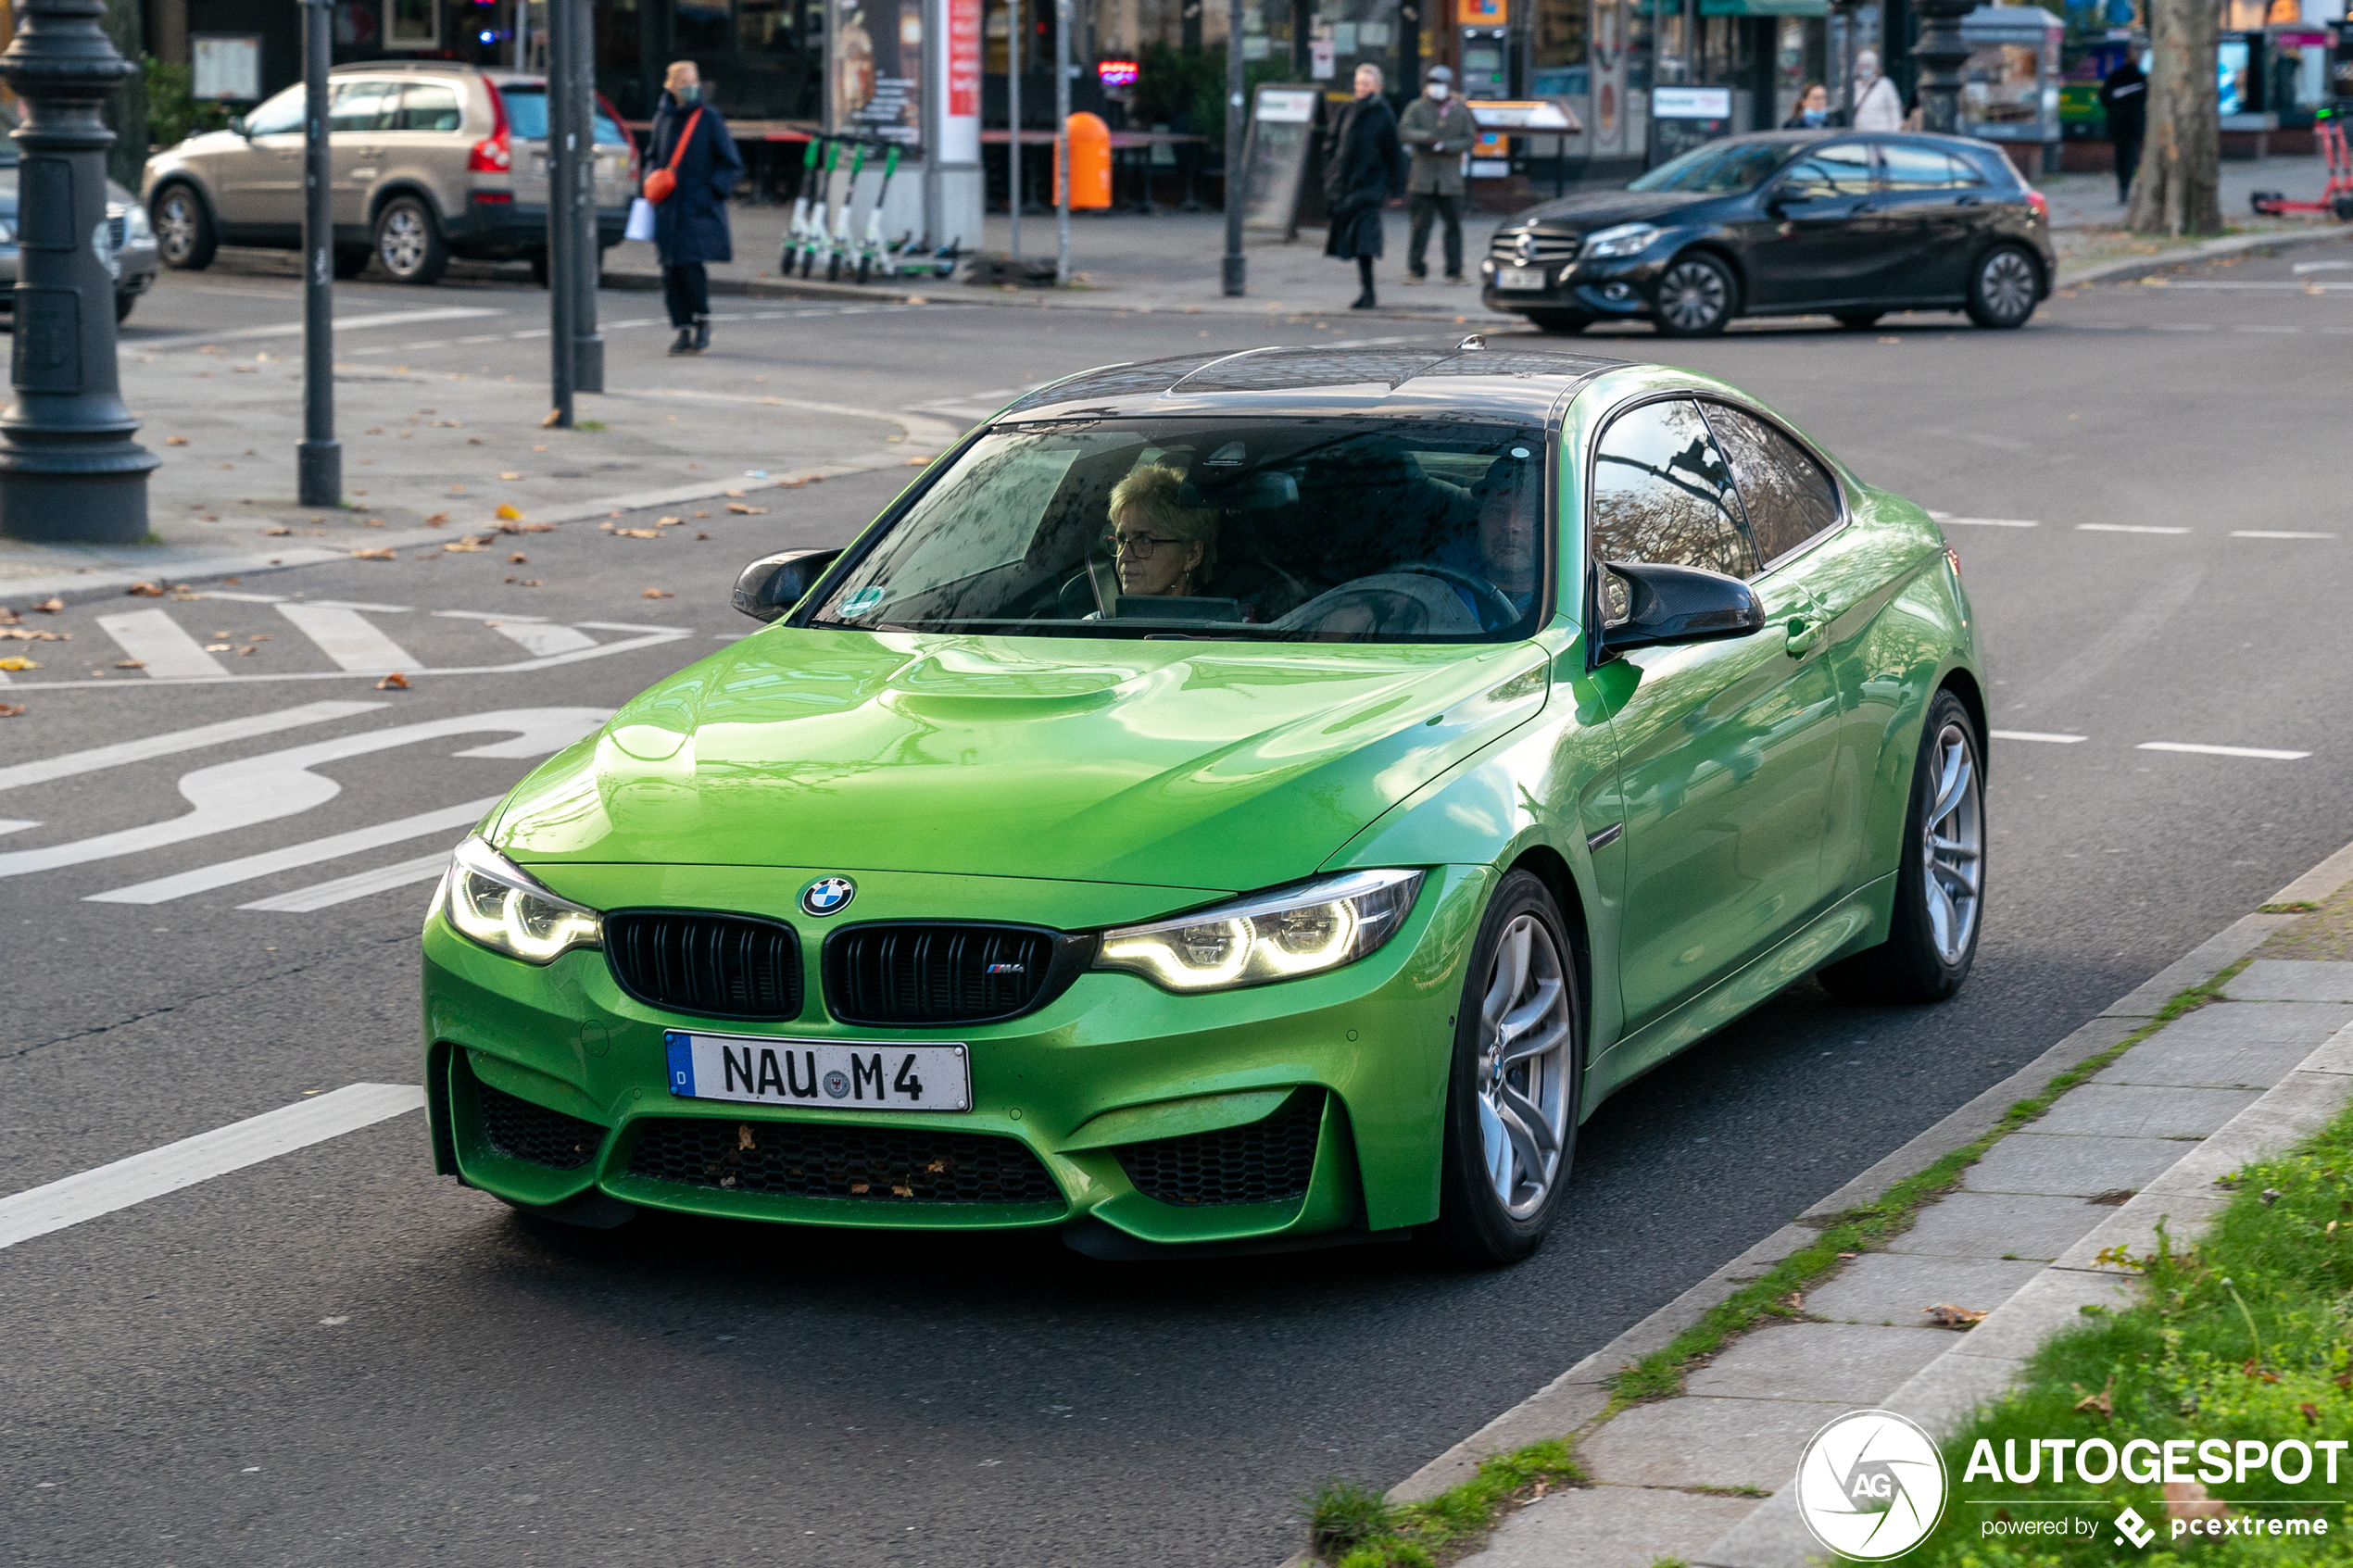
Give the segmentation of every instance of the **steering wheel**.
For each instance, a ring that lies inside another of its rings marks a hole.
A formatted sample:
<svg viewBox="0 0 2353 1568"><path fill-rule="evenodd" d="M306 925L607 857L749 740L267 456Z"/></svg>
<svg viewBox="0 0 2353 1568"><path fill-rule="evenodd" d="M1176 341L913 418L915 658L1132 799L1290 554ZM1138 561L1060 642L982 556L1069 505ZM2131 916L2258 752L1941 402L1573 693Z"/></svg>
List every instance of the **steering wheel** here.
<svg viewBox="0 0 2353 1568"><path fill-rule="evenodd" d="M1524 612L1491 582L1467 571L1433 562L1399 564L1389 571L1431 576L1469 593L1481 608L1474 612L1480 615L1482 629L1491 630L1513 624L1522 618Z"/></svg>

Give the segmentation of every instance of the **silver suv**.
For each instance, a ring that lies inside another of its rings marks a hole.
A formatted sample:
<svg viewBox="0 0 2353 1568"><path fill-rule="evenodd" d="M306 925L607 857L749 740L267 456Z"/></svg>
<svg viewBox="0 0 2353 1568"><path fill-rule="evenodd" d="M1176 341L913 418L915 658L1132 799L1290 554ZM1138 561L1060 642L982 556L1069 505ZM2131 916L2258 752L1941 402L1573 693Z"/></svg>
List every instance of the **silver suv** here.
<svg viewBox="0 0 2353 1568"><path fill-rule="evenodd" d="M529 261L543 283L547 276L547 89L543 78L440 62L391 61L337 67L332 71L330 132L336 277L355 278L374 256L395 281L424 284L439 280L452 257ZM220 132L198 134L146 161L142 190L166 267L199 270L210 263L220 244L299 249L303 213L303 86L296 82ZM636 148L610 104L598 95L595 115L595 178L600 247L620 242L636 184Z"/></svg>

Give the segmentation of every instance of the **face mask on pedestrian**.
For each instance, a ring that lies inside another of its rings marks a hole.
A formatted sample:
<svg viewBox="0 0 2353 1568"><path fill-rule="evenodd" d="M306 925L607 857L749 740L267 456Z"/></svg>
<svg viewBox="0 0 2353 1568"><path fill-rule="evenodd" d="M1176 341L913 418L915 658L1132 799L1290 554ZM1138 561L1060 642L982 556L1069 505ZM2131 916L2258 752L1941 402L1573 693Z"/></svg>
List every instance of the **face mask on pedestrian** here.
<svg viewBox="0 0 2353 1568"><path fill-rule="evenodd" d="M1443 102L1448 98L1450 92L1448 84L1441 82L1432 82L1427 86L1426 91L1428 97L1435 102Z"/></svg>
<svg viewBox="0 0 2353 1568"><path fill-rule="evenodd" d="M697 105L700 100L702 89L699 83L682 84L671 90L672 95L681 107L691 107Z"/></svg>
<svg viewBox="0 0 2353 1568"><path fill-rule="evenodd" d="M1826 110L1806 109L1801 113L1801 121L1804 126L1809 128L1819 128L1826 125L1829 118Z"/></svg>

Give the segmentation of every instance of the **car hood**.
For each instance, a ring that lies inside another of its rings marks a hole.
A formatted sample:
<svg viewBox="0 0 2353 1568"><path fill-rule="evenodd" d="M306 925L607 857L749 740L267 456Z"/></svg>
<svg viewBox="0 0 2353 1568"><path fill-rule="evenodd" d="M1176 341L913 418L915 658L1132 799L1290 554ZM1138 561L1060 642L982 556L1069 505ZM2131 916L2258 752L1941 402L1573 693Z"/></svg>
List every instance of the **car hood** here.
<svg viewBox="0 0 2353 1568"><path fill-rule="evenodd" d="M607 862L805 867L1013 876L1242 890L1309 876L1352 836L1423 784L1536 713L1547 694L1546 655L1535 645L1368 646L975 638L778 627L755 635L659 684L621 709L603 731L548 761L510 797L489 834L518 863Z"/></svg>
<svg viewBox="0 0 2353 1568"><path fill-rule="evenodd" d="M1727 199L1720 194L1668 192L1637 192L1621 190L1581 194L1540 206L1524 212L1504 227L1514 233L1525 226L1587 233L1621 223L1638 221L1667 222L1687 207Z"/></svg>

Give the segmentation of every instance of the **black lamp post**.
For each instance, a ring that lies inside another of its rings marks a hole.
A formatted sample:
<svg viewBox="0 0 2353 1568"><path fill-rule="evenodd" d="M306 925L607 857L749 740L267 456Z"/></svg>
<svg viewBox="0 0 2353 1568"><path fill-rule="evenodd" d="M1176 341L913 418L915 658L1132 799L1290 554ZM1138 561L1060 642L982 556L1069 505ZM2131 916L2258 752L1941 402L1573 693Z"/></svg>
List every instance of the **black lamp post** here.
<svg viewBox="0 0 2353 1568"><path fill-rule="evenodd" d="M16 287L11 378L16 399L0 417L0 533L20 539L117 544L138 542L147 535L146 476L160 460L130 438L139 427L120 396L114 309L117 264L108 223L105 157L115 137L102 121L101 105L136 68L119 55L103 30L104 0L20 0L15 39L0 60L0 75L20 97L25 119L14 136L20 149L19 224L19 274Z"/></svg>
<svg viewBox="0 0 2353 1568"><path fill-rule="evenodd" d="M1975 6L1977 0L1915 0L1915 7L1921 19L1921 36L1911 52L1923 67L1919 90L1925 131L1957 135L1961 130L1959 105L1963 82L1961 69L1971 52L1961 38L1960 22Z"/></svg>

